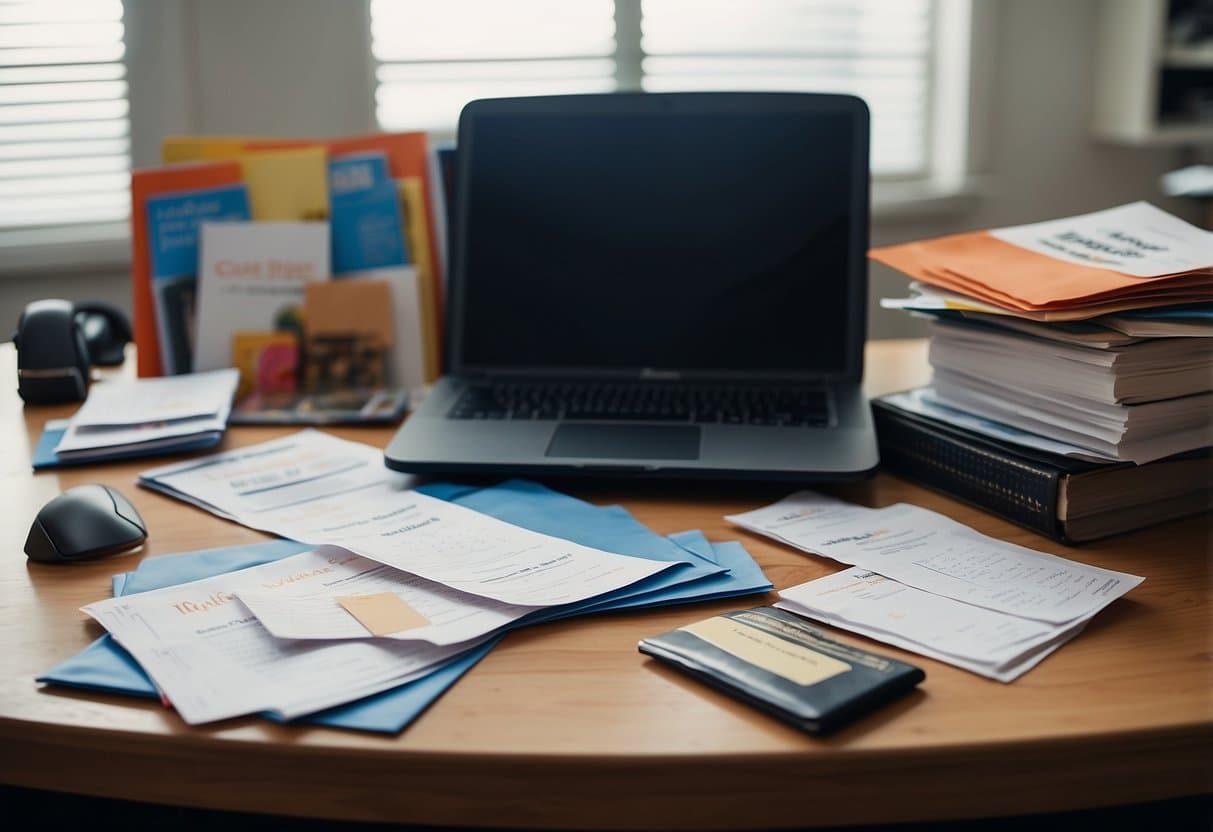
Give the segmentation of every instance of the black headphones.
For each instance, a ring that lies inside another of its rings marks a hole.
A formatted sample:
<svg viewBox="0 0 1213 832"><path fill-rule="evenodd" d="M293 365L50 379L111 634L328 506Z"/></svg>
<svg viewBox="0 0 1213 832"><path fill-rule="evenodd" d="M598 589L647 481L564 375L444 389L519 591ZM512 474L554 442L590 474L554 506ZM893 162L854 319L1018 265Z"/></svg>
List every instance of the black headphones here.
<svg viewBox="0 0 1213 832"><path fill-rule="evenodd" d="M125 346L132 338L130 325L123 313L115 307L98 301L75 303L60 299L46 299L29 303L20 317L13 339L18 355L18 392L23 400L32 404L43 404L80 401L87 396L91 365L114 366L123 363Z"/></svg>

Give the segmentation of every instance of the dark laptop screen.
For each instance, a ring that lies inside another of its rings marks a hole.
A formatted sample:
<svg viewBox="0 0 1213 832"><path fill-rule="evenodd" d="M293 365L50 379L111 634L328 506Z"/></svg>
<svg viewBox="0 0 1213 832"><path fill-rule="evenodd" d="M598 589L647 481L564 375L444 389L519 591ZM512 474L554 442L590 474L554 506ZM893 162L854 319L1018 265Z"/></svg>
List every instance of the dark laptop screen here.
<svg viewBox="0 0 1213 832"><path fill-rule="evenodd" d="M717 106L716 101L743 99L726 94L706 96L616 96L597 112L538 105L517 113L472 105L461 123L452 307L454 370L590 369L634 373L643 369L836 377L854 374L863 337L867 225L867 115L855 99L843 99L847 106L803 106L801 96L765 96L762 106Z"/></svg>

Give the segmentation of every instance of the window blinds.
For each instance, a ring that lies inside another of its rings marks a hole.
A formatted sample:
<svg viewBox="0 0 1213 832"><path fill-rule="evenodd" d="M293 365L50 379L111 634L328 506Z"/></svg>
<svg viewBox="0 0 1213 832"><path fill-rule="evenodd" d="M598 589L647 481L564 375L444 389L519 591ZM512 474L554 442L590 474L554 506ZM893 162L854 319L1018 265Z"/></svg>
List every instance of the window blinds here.
<svg viewBox="0 0 1213 832"><path fill-rule="evenodd" d="M930 124L933 3L929 0L517 0L508 3L498 0L372 0L372 48L377 64L377 115L383 129L451 130L465 101L480 97L642 89L649 91L692 90L783 90L851 93L864 98L872 112L872 170L879 176L914 176L926 173Z"/></svg>
<svg viewBox="0 0 1213 832"><path fill-rule="evenodd" d="M926 172L931 34L930 0L684 0L643 0L641 16L642 88L649 91L731 89L847 93L863 97L872 112L872 170L878 174L912 175Z"/></svg>
<svg viewBox="0 0 1213 832"><path fill-rule="evenodd" d="M130 129L124 56L123 6L120 0L0 0L0 241L35 242L48 231L60 230L60 239L75 239L63 231L92 224L125 223L129 213Z"/></svg>
<svg viewBox="0 0 1213 832"><path fill-rule="evenodd" d="M501 3L493 0L371 0L372 51L377 63L376 113L381 127L392 130L451 130L464 103L476 98L565 93L606 92L616 89L614 3L610 0L513 0Z"/></svg>

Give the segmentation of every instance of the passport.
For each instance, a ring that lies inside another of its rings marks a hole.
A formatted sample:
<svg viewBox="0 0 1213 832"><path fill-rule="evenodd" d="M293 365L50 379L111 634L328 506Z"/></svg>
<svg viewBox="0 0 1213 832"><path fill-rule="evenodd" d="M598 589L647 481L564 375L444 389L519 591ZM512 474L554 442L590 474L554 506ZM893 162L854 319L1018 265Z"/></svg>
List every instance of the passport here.
<svg viewBox="0 0 1213 832"><path fill-rule="evenodd" d="M638 645L640 652L653 657L811 734L827 734L909 692L926 678L923 670L913 665L839 642L791 613L769 606L729 612L641 640Z"/></svg>

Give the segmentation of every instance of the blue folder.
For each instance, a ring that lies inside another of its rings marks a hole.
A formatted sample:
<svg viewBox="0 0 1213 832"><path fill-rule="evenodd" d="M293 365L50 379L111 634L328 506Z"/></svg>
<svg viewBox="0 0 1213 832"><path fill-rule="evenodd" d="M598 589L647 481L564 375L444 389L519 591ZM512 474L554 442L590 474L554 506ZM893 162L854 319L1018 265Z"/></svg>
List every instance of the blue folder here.
<svg viewBox="0 0 1213 832"><path fill-rule="evenodd" d="M112 462L126 459L177 454L215 447L220 443L224 433L220 431L198 437L183 439L179 442L150 449L134 449L118 450L100 455L83 458L62 459L54 451L67 429L46 427L32 453L31 463L34 470Z"/></svg>
<svg viewBox="0 0 1213 832"><path fill-rule="evenodd" d="M609 550L665 560L687 560L693 563L673 568L652 578L629 597L607 596L545 612L544 620L591 613L701 601L764 592L772 586L746 551L738 543L710 544L698 530L664 538L652 532L619 507L600 508L527 481L513 481L484 490L442 484L424 487L427 492L527 528ZM423 678L370 697L301 718L296 722L383 733L398 733L491 650L505 633L468 651ZM310 548L307 544L280 540L250 546L230 547L146 559L135 571L113 576L114 595L130 594L199 579L272 561ZM135 660L107 634L79 653L41 674L38 682L153 698L159 696L154 686Z"/></svg>

